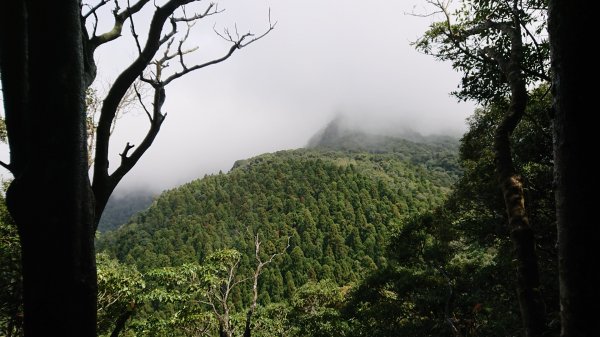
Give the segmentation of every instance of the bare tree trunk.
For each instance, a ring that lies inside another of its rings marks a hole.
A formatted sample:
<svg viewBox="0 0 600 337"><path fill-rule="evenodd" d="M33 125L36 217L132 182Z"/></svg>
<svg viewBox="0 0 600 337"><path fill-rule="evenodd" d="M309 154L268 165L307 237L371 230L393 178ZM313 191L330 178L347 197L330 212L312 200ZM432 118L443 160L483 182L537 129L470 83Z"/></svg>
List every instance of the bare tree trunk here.
<svg viewBox="0 0 600 337"><path fill-rule="evenodd" d="M593 165L591 160L598 152L597 124L592 122L591 116L595 111L597 92L597 79L593 70L597 65L597 54L588 49L591 36L596 30L596 12L592 10L592 1L576 1L550 0L549 5L549 27L553 73L554 109L554 138L555 190L559 259L559 272L562 336L567 337L597 336L597 309L589 309L597 307L599 302L598 249L599 228L596 210L598 206L597 166Z"/></svg>
<svg viewBox="0 0 600 337"><path fill-rule="evenodd" d="M18 227L22 246L24 314L24 327L25 337L54 335L79 337L96 336L96 275L93 222L93 198L87 174L87 160L85 126L82 41L79 1L65 1L5 1L1 7L0 60L11 155L10 169L16 177L7 192L7 206Z"/></svg>

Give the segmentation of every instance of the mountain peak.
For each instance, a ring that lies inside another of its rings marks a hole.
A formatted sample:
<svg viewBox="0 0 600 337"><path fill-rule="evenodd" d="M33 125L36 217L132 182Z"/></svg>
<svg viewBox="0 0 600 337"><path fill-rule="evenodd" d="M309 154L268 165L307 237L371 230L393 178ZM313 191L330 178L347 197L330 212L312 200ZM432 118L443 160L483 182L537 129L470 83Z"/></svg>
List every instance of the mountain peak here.
<svg viewBox="0 0 600 337"><path fill-rule="evenodd" d="M400 144L408 142L413 143L418 143L431 145L450 144L457 145L457 139L447 136L424 136L415 131L405 127L398 127L394 129L385 129L370 128L357 122L353 122L349 117L342 115L338 115L323 128L310 138L307 144L306 148L320 148L332 150L350 151L383 152L388 152L393 148Z"/></svg>

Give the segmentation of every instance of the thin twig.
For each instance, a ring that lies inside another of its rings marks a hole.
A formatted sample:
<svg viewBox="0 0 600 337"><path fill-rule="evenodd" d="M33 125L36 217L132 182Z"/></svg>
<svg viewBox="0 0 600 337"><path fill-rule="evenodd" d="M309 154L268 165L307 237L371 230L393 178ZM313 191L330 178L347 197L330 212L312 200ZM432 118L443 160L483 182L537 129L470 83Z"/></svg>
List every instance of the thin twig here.
<svg viewBox="0 0 600 337"><path fill-rule="evenodd" d="M153 121L152 117L149 111L146 107L143 101L141 93L138 90L136 85L134 83L133 87L137 97L140 104L144 110L150 121L151 124Z"/></svg>

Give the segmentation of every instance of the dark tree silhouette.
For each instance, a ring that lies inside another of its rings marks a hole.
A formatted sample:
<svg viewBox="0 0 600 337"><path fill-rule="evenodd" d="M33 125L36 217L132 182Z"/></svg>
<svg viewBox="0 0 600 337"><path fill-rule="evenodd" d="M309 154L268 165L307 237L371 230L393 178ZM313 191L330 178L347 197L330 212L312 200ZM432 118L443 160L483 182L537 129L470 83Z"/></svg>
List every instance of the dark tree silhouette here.
<svg viewBox="0 0 600 337"><path fill-rule="evenodd" d="M187 65L184 57L196 49L186 49L185 43L193 24L205 17L220 12L214 4L206 4L200 13L189 14L192 9L184 7L200 0L171 0L158 3L147 0L127 1L125 8L120 8L118 1L99 0L96 4L86 5L74 0L58 1L38 1L16 0L3 2L0 6L0 67L7 132L10 149L10 163L0 163L15 176L7 192L7 206L17 225L22 246L24 325L25 336L42 336L55 335L83 337L96 335L96 304L97 292L94 235L101 214L112 191L152 144L165 118L161 108L165 100L165 88L169 83L193 71L226 60L236 51L268 34L275 27L272 23L261 36L225 32L219 35L232 44L222 57L201 64ZM86 127L85 92L97 75L94 53L97 48L118 38L127 22L136 41L138 56L115 80L103 102L97 130L93 181L89 180ZM128 143L121 154L120 165L110 174L108 162L110 131L119 104L128 90L138 78L153 87L153 103L147 108L140 97L140 104L148 115L150 127L143 141L136 148ZM140 27L135 26L133 19L146 5L155 9L144 40L139 38ZM97 34L99 10L113 3L114 26L105 33Z"/></svg>
<svg viewBox="0 0 600 337"><path fill-rule="evenodd" d="M562 331L561 336L568 337L591 336L597 334L597 310L590 309L597 305L599 298L599 285L597 250L596 246L599 233L598 220L594 217L597 197L597 170L591 159L597 152L597 135L596 124L591 122L596 88L593 84L597 80L591 70L596 63L596 54L587 48L594 30L595 16L591 1L576 1L550 0L549 5L549 27L553 75L554 109L554 138L555 192L559 257L559 275Z"/></svg>

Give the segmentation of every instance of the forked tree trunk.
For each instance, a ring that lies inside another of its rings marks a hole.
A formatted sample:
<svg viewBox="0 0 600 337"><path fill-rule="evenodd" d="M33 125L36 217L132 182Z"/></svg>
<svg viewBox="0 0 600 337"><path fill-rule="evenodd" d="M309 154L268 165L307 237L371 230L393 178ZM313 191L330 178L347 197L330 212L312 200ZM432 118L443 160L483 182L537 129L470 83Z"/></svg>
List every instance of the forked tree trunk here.
<svg viewBox="0 0 600 337"><path fill-rule="evenodd" d="M598 247L599 236L598 203L598 168L594 160L598 153L598 136L597 123L593 123L593 115L597 115L597 73L591 70L598 67L597 53L593 52L590 44L597 29L597 12L591 9L593 1L579 1L550 0L549 5L549 28L553 74L554 110L554 138L555 190L559 259L559 272L562 337L596 336L598 332L598 308L600 289Z"/></svg>
<svg viewBox="0 0 600 337"><path fill-rule="evenodd" d="M18 227L22 245L24 313L24 336L66 336L81 337L96 336L96 272L94 248L93 198L88 178L85 127L82 39L79 0L59 1L5 1L0 9L1 32L0 61L4 94L7 129L10 141L11 159L10 168L16 177L7 192L7 206Z"/></svg>

